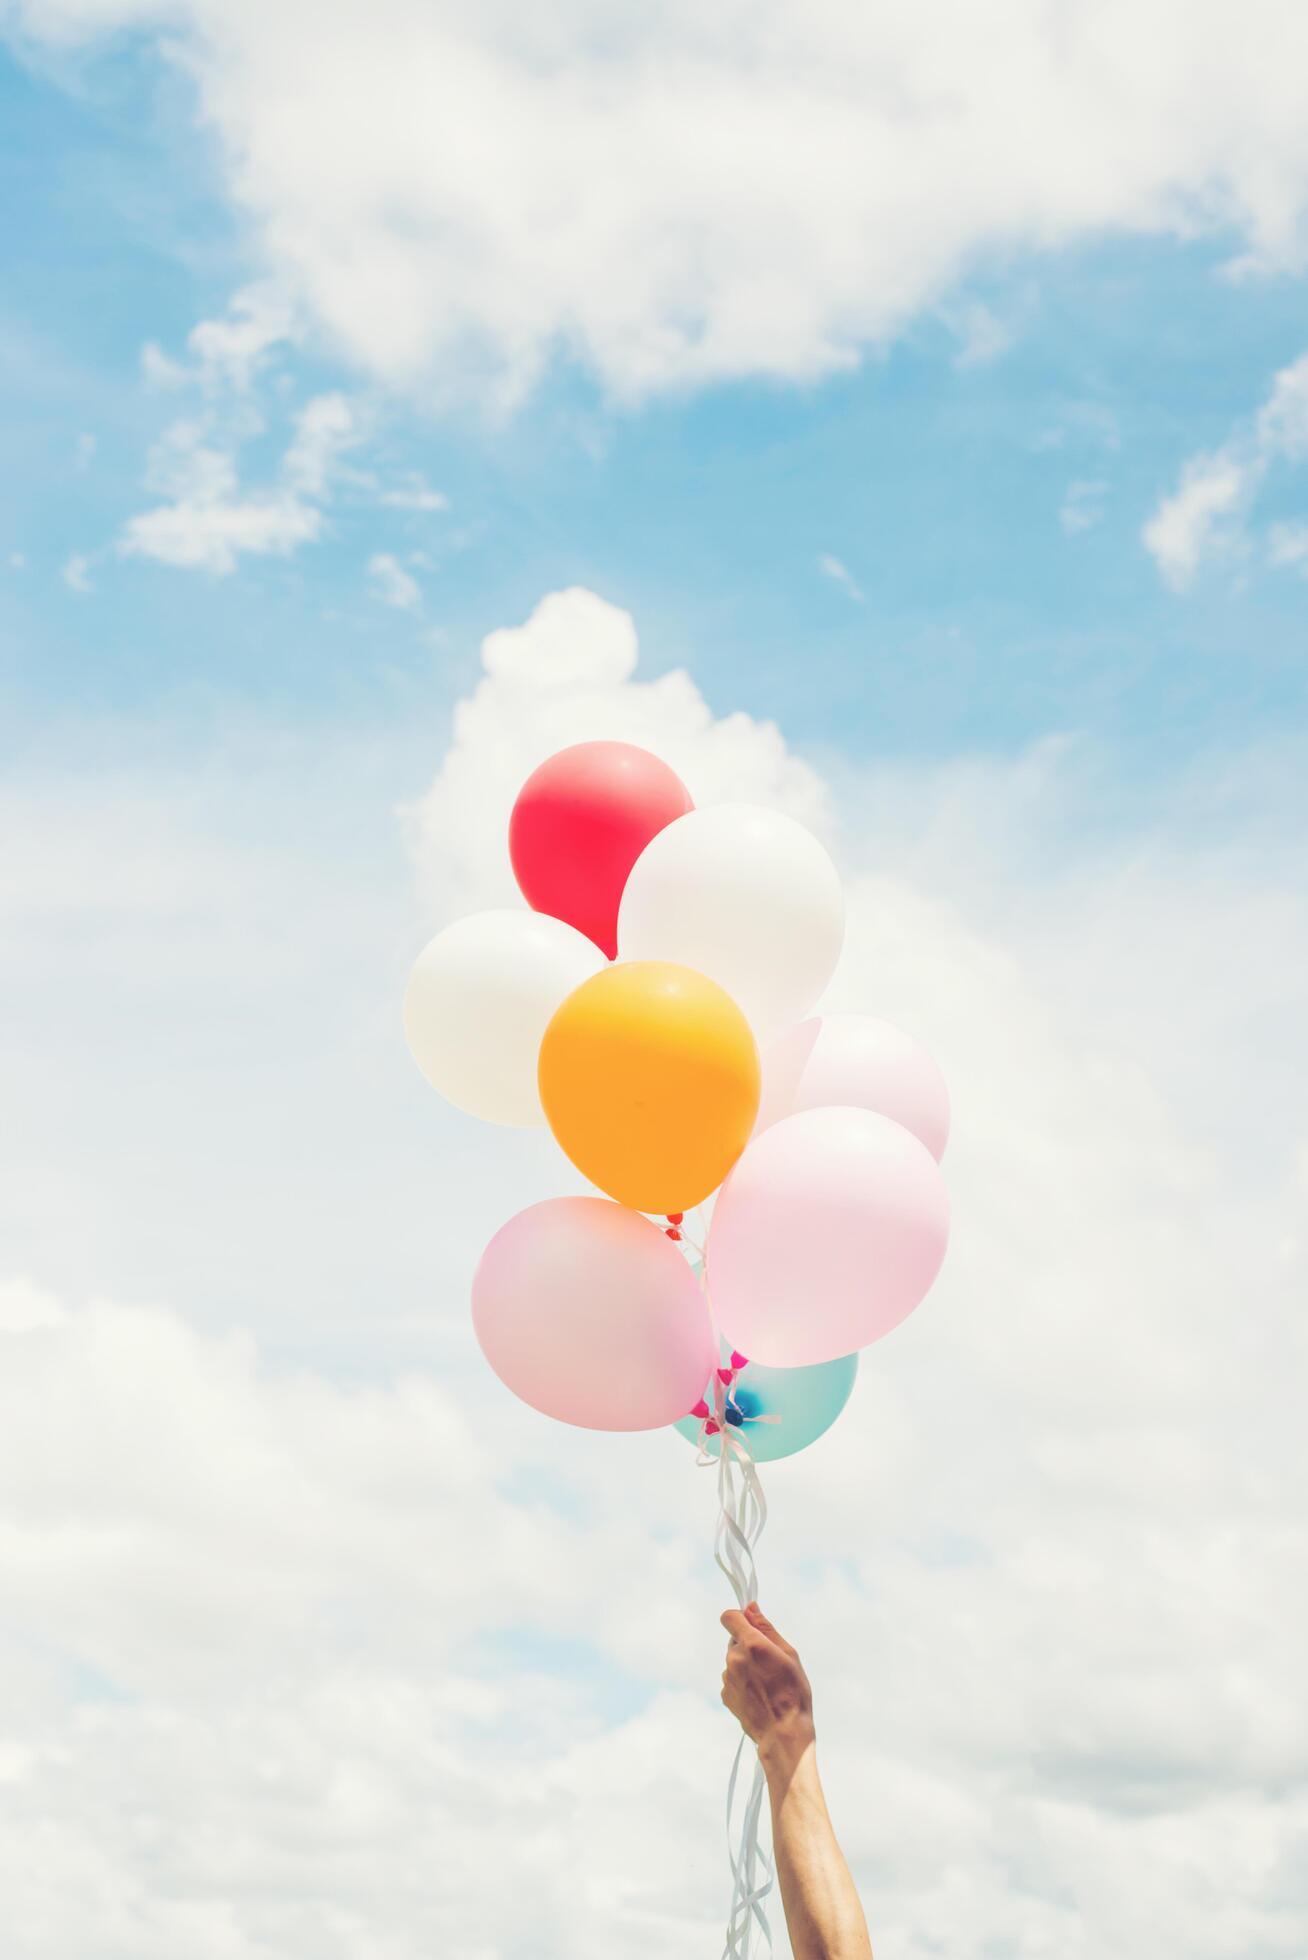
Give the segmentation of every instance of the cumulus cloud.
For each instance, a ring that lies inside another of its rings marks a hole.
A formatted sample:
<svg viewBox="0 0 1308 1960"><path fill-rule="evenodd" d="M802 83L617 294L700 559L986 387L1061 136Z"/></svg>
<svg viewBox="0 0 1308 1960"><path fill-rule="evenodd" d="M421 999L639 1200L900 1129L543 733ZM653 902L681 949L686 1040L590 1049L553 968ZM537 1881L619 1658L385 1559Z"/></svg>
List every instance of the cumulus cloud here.
<svg viewBox="0 0 1308 1960"><path fill-rule="evenodd" d="M525 23L521 8L407 0L325 0L314 11L314 91L291 87L302 49L295 15L249 0L19 0L26 31L54 44L165 22L164 51L196 81L204 123L220 140L231 195L248 217L277 281L350 357L392 382L467 387L473 375L512 396L559 351L587 363L614 393L631 395L746 373L805 378L846 366L944 295L981 257L1064 246L1114 231L1239 239L1244 269L1298 267L1304 258L1308 146L1301 77L1308 64L1308 19L1274 0L1102 6L1052 15L1041 0L1006 0L979 10L967 0L878 8L750 0L712 18L686 2L637 11L622 0L573 0ZM977 351L994 352L995 332L978 317Z"/></svg>
<svg viewBox="0 0 1308 1960"><path fill-rule="evenodd" d="M114 778L6 808L39 842L31 863L0 866L0 951L18 1011L0 1021L9 1100L0 1189L29 1278L0 1292L0 1494L11 1711L0 1753L6 1929L27 1960L410 1956L656 1956L714 1950L724 1899L718 1818L731 1738L712 1694L720 1656L709 1489L679 1437L612 1437L556 1428L512 1401L480 1363L466 1320L467 1275L493 1222L567 1181L549 1153L445 1113L407 1065L397 1033L402 944L422 936L398 881L357 850L399 770L366 731L367 767L280 741L124 814ZM433 784L408 816L425 917L508 896L502 827L520 779L553 746L599 734L646 742L681 771L697 798L763 797L826 829L846 875L851 932L830 999L896 1018L939 1053L953 1088L953 1248L931 1302L866 1357L847 1415L822 1445L773 1472L761 1567L771 1612L799 1641L817 1684L826 1776L880 1945L909 1960L994 1953L1274 1960L1308 1940L1308 1744L1297 1633L1308 1598L1302 1429L1305 1134L1298 1080L1308 959L1301 845L1278 819L1274 754L1168 789L1166 828L1113 831L1091 766L1066 742L1006 761L816 768L765 721L713 713L686 672L641 679L634 621L590 591L570 590L488 640ZM46 1280L89 1244L108 1271L149 1249L152 1308L105 1282L89 1303ZM1221 852L1206 852L1196 814L1216 794L1225 817ZM371 1379L339 1364L347 1317ZM71 1072L76 1124L49 1101ZM258 1301L264 1337L234 1331ZM112 1137L92 1182L86 1150Z"/></svg>
<svg viewBox="0 0 1308 1960"><path fill-rule="evenodd" d="M544 598L524 625L491 633L482 644L483 679L455 709L453 741L432 786L407 817L425 908L437 920L466 909L512 901L517 895L504 844L512 802L527 775L552 752L575 741L598 739L633 740L659 754L689 783L699 802L740 798L773 803L820 830L832 825L831 799L815 771L789 750L777 726L738 713L716 718L684 668L649 682L636 680L637 638L632 616L581 587Z"/></svg>

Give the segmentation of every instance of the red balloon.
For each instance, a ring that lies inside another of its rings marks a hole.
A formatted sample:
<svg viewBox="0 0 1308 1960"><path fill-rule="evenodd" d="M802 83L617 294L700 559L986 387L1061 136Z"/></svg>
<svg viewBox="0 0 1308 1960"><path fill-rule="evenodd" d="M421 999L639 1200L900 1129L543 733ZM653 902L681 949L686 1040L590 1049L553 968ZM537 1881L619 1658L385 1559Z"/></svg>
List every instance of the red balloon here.
<svg viewBox="0 0 1308 1960"><path fill-rule="evenodd" d="M551 757L530 776L514 804L509 831L510 857L519 886L532 908L567 922L591 938L610 959L615 958L618 909L627 878L638 856L659 830L694 807L688 792L673 771L655 756L633 745L597 740L572 746Z"/></svg>

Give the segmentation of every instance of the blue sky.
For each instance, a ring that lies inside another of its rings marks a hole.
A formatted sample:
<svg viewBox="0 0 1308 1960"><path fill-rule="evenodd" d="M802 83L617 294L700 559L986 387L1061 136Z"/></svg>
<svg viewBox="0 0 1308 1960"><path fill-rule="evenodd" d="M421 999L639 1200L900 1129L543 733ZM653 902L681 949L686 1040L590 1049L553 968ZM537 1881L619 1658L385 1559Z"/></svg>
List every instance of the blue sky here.
<svg viewBox="0 0 1308 1960"><path fill-rule="evenodd" d="M21 723L85 712L180 717L197 732L222 700L292 716L389 716L397 686L442 708L475 668L475 641L551 587L586 582L638 614L648 663L692 661L712 701L781 716L796 740L919 757L976 749L1010 754L1048 731L1085 734L1136 779L1303 725L1305 586L1294 567L1219 564L1181 595L1165 588L1140 533L1188 455L1219 446L1302 349L1304 281L1282 275L1251 284L1222 276L1233 240L1102 241L969 279L852 372L794 386L745 379L632 406L611 403L583 369L556 360L526 404L506 419L473 401L447 412L379 389L374 453L395 474L416 470L449 497L448 513L334 508L324 537L289 560L248 560L228 579L114 558L113 541L142 498L145 457L177 407L141 377L145 342L180 356L187 333L259 267L224 200L214 141L194 130L192 93L145 41L68 63L6 59L2 87L9 266L3 312L4 408L11 458L4 503L6 688ZM322 387L359 385L357 372L312 346L279 371L266 430L245 452L251 470L266 462L294 405ZM365 567L377 552L427 555L422 616L394 618L369 598ZM1260 516L1294 518L1304 483L1289 468L1267 487ZM95 594L70 592L58 575L73 553L91 556ZM993 350L967 338L976 317L998 323ZM819 569L837 559L861 597Z"/></svg>
<svg viewBox="0 0 1308 1960"><path fill-rule="evenodd" d="M718 1817L733 1740L722 1722L712 1495L679 1437L569 1431L511 1400L474 1345L466 1296L480 1248L510 1213L578 1183L546 1132L500 1132L440 1104L406 1054L398 1004L414 953L450 914L514 898L502 844L511 796L544 752L598 734L645 742L677 766L698 800L764 801L823 832L845 879L849 933L829 1004L884 1014L937 1054L951 1086L951 1254L928 1304L866 1356L842 1421L770 1478L763 1600L819 1682L824 1771L880 1957L1280 1960L1307 1947L1308 1749L1297 1638L1308 1595L1302 1431L1308 1134L1303 1126L1308 476L1308 31L1275 0L1050 10L1041 0L807 7L319 0L312 12L250 0L0 0L0 419L0 1074L0 1519L8 1577L0 1637L0 1888L21 1960L594 1960L712 1952L725 1903Z"/></svg>

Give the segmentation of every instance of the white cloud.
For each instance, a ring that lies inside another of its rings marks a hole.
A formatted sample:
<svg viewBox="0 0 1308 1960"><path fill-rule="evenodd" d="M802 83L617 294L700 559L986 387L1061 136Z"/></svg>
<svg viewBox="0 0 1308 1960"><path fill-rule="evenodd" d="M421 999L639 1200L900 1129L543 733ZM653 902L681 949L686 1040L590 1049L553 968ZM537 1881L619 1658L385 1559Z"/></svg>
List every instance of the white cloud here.
<svg viewBox="0 0 1308 1960"><path fill-rule="evenodd" d="M90 561L85 555L74 553L65 561L61 574L64 583L79 594L88 594L94 589L90 575Z"/></svg>
<svg viewBox="0 0 1308 1960"><path fill-rule="evenodd" d="M250 286L234 294L225 317L201 321L191 330L187 341L203 386L215 390L229 387L245 392L265 367L272 349L296 339L293 311L285 297L272 286Z"/></svg>
<svg viewBox="0 0 1308 1960"><path fill-rule="evenodd" d="M142 376L148 386L164 391L175 391L185 387L195 378L185 364L172 359L154 341L143 344L140 359Z"/></svg>
<svg viewBox="0 0 1308 1960"><path fill-rule="evenodd" d="M1068 484L1059 513L1060 525L1066 535L1073 536L1095 527L1101 522L1104 514L1104 502L1110 485L1103 479L1077 479Z"/></svg>
<svg viewBox="0 0 1308 1960"><path fill-rule="evenodd" d="M1015 336L1013 327L982 302L970 302L962 306L945 310L946 322L957 336L959 345L953 364L961 369L987 365L997 359L1013 345Z"/></svg>
<svg viewBox="0 0 1308 1960"><path fill-rule="evenodd" d="M841 560L829 553L822 553L818 560L818 568L823 575L841 587L850 599L860 604L864 602L865 596L862 590Z"/></svg>
<svg viewBox="0 0 1308 1960"><path fill-rule="evenodd" d="M0 1860L8 1940L32 1960L256 1960L348 1956L651 1960L715 1949L724 1899L719 1806L731 1739L713 1694L720 1658L710 1485L676 1437L615 1438L555 1428L511 1401L482 1367L467 1326L467 1277L499 1217L569 1180L547 1138L513 1139L443 1111L407 1063L397 1021L405 954L425 928L407 912L387 800L422 761L408 721L393 740L271 730L155 784L130 753L5 799L5 826L33 843L0 862L0 957L14 1009L1 1020L0 1226L29 1279L0 1293L0 1542L6 1574ZM1067 1960L1270 1960L1308 1945L1308 1742L1298 1637L1308 1599L1303 1409L1305 932L1302 841L1278 805L1276 751L1166 785L1166 827L1114 833L1100 780L1067 743L1018 759L906 767L860 754L820 775L767 722L713 714L685 672L641 681L631 617L576 589L483 644L483 670L411 829L426 903L449 909L506 893L503 824L519 781L549 748L593 734L645 741L678 766L698 798L765 797L832 832L850 893L850 940L832 997L898 1018L940 1054L954 1091L954 1245L933 1300L866 1359L851 1407L826 1442L771 1475L764 1592L814 1673L830 1794L882 1948L908 1960L1020 1950ZM1205 851L1198 814L1218 808L1221 848ZM1302 753L1278 756L1294 800Z"/></svg>
<svg viewBox="0 0 1308 1960"><path fill-rule="evenodd" d="M258 284L241 289L231 297L225 315L198 322L186 338L191 361L176 361L154 342L146 343L141 352L142 373L149 384L164 390L176 390L195 384L206 394L220 394L230 389L244 395L267 367L275 349L294 341L297 337L292 308L272 285Z"/></svg>
<svg viewBox="0 0 1308 1960"><path fill-rule="evenodd" d="M393 487L379 493L377 501L384 506L425 513L443 512L449 508L449 499L445 494L429 486L422 477L415 473L410 475L405 484Z"/></svg>
<svg viewBox="0 0 1308 1960"><path fill-rule="evenodd" d="M1242 460L1228 449L1188 459L1175 492L1163 499L1143 530L1143 540L1167 583L1178 591L1189 585L1201 563L1231 531L1231 521L1242 513L1261 468L1256 459Z"/></svg>
<svg viewBox="0 0 1308 1960"><path fill-rule="evenodd" d="M188 336L189 361L177 362L151 342L142 350L142 370L151 385L192 396L193 409L173 422L150 452L146 483L168 501L130 517L118 538L121 552L220 576L232 573L242 556L285 556L321 536L322 506L333 492L345 452L362 441L366 430L358 408L338 390L319 394L299 408L274 481L250 490L241 485L239 464L243 447L265 432L265 418L257 402L257 382L299 335L292 309L278 288L267 282L238 291L223 317L199 321Z"/></svg>
<svg viewBox="0 0 1308 1960"><path fill-rule="evenodd" d="M776 725L736 713L716 720L688 673L677 669L650 683L634 680L638 645L632 617L583 588L548 595L523 626L491 633L482 646L483 680L455 711L454 739L433 785L408 818L426 909L431 917L513 900L517 895L504 844L512 801L529 772L548 755L571 742L589 739L631 739L659 753L707 802L737 796L776 804L816 828L829 829L832 813L826 789L809 765L790 753Z"/></svg>
<svg viewBox="0 0 1308 1960"><path fill-rule="evenodd" d="M177 568L202 570L220 576L232 573L241 556L288 556L301 545L315 540L321 532L321 513L284 494L258 494L240 498L205 500L188 498L135 515L125 526L119 546L125 555L146 557Z"/></svg>
<svg viewBox="0 0 1308 1960"><path fill-rule="evenodd" d="M1269 559L1272 564L1279 567L1289 566L1302 570L1308 577L1308 522L1289 523L1283 522L1272 526L1269 535Z"/></svg>
<svg viewBox="0 0 1308 1960"><path fill-rule="evenodd" d="M403 610L417 610L421 604L421 589L417 581L399 562L392 553L374 553L369 561L368 570L375 595L386 605Z"/></svg>
<svg viewBox="0 0 1308 1960"><path fill-rule="evenodd" d="M1259 447L1264 453L1299 460L1308 457L1308 352L1277 374L1272 390L1257 419L1257 439Z"/></svg>
<svg viewBox="0 0 1308 1960"><path fill-rule="evenodd" d="M581 358L619 395L750 373L804 378L846 366L948 292L977 262L1128 232L1240 239L1244 268L1298 267L1304 261L1308 139L1301 78L1308 65L1308 16L1277 1L1108 4L1052 17L1042 0L859 7L845 0L799 9L780 0L747 0L713 16L685 2L637 11L623 0L576 0L524 21L521 7L466 8L448 0L323 0L314 13L314 90L306 98L287 84L302 51L295 17L260 0L170 0L164 49L198 84L202 117L221 143L229 184L279 282L341 349L388 380L465 392L474 375L511 394L559 351ZM61 42L160 20L157 0L24 0L18 16L33 35Z"/></svg>
<svg viewBox="0 0 1308 1960"><path fill-rule="evenodd" d="M361 430L357 413L345 396L337 391L312 398L297 417L295 434L283 460L283 476L294 493L303 498L320 499L325 496L342 454L361 439Z"/></svg>
<svg viewBox="0 0 1308 1960"><path fill-rule="evenodd" d="M1143 530L1143 539L1166 581L1178 590L1186 588L1205 559L1245 542L1240 522L1270 470L1278 463L1296 464L1308 457L1308 356L1307 352L1277 374L1267 399L1249 424L1235 430L1220 450L1191 458L1184 464L1178 489L1163 499ZM1268 559L1274 566L1295 562L1292 527L1273 526L1269 538Z"/></svg>
<svg viewBox="0 0 1308 1960"><path fill-rule="evenodd" d="M233 572L241 555L287 555L320 536L323 523L321 503L328 497L342 452L361 438L356 416L343 395L332 393L312 398L299 413L276 483L254 491L241 489L233 447L211 445L212 416L173 423L151 454L148 481L169 500L127 520L118 545L125 555L145 556L179 568L204 570L219 576Z"/></svg>

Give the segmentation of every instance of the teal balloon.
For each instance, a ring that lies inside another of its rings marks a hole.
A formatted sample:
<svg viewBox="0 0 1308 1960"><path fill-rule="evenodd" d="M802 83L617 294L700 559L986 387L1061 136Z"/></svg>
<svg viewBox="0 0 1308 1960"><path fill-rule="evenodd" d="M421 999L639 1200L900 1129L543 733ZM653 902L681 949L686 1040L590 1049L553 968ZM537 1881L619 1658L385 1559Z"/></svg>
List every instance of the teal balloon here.
<svg viewBox="0 0 1308 1960"><path fill-rule="evenodd" d="M857 1374L858 1356L853 1354L827 1362L792 1368L775 1368L747 1363L727 1390L728 1410L733 1403L745 1421L738 1426L756 1462L771 1462L796 1454L814 1442L832 1426L847 1403ZM675 1423L675 1429L693 1443L699 1440L702 1419L688 1415ZM717 1434L705 1438L706 1448L715 1457L720 1452ZM765 1414L781 1417L778 1423L759 1423L747 1418ZM722 1365L729 1365L731 1349L725 1341L722 1346ZM715 1405L710 1386L704 1396L711 1410Z"/></svg>

